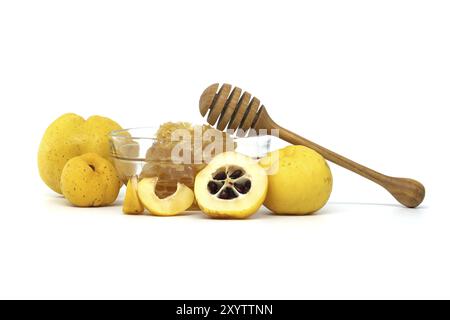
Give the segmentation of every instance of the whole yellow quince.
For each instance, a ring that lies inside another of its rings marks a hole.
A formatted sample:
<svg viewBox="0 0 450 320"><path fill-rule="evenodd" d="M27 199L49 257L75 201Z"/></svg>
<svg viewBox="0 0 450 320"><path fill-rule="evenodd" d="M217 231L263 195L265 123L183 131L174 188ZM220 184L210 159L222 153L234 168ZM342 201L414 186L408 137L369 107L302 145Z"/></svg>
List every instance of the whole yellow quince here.
<svg viewBox="0 0 450 320"><path fill-rule="evenodd" d="M271 153L264 158L260 160L260 165L267 169L269 185L267 194L264 205L273 212L277 214L295 214L302 215L314 213L323 207L327 202L331 194L333 181L330 169L326 161L320 154L313 150L303 146L290 146Z"/></svg>
<svg viewBox="0 0 450 320"><path fill-rule="evenodd" d="M90 152L94 152L104 158L109 159L109 148L108 133L114 130L118 130L122 129L119 124L110 119L99 116L92 116L86 120L82 117L73 113L69 113L63 115L54 121L47 129L41 141L38 153L38 162L39 172L42 179L51 189L58 193L62 193L60 185L61 174L64 167L67 162L74 157Z"/></svg>
<svg viewBox="0 0 450 320"><path fill-rule="evenodd" d="M121 186L121 182L118 177L115 169L111 162L95 153L87 153L80 156L75 157L68 161L64 167L61 176L61 190L65 198L71 203L76 206L83 207L97 207L111 204L116 200Z"/></svg>

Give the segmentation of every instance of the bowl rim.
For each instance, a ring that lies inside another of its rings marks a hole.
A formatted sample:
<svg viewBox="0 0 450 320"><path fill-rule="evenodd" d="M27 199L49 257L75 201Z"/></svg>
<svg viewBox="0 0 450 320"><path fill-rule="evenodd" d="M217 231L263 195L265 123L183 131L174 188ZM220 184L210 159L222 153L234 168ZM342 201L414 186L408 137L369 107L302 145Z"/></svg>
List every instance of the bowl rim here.
<svg viewBox="0 0 450 320"><path fill-rule="evenodd" d="M150 126L146 127L142 127L135 127L122 129L116 130L109 132L108 137L112 138L116 138L123 139L123 138L136 140L157 140L156 136L151 137L147 137L135 136L131 135L129 136L121 135L121 133L128 132L132 130L149 129L154 129L156 134L157 127Z"/></svg>
<svg viewBox="0 0 450 320"><path fill-rule="evenodd" d="M154 143L158 141L156 136L156 132L159 127L153 126L140 126L142 127L137 127L115 130L111 131L108 135L110 143L109 155L113 158L120 159L128 161L132 161L147 162L146 157L130 157L120 156L116 148L116 141L119 145L124 139L135 142L139 144L143 143L145 141L148 143ZM258 144L263 141L262 139L267 139L268 141L262 144L267 145L265 150L259 153L257 157L261 157L262 154L267 155L270 151L270 146L273 136L269 134L263 134L265 135L251 136L246 136L242 137L234 135L230 135L232 142L238 144L247 143ZM146 130L149 129L154 130L155 136L151 137L139 136L134 136L130 134L129 136L122 134L135 130ZM251 139L261 139L260 141L255 141L251 142ZM160 162L162 160L157 160Z"/></svg>
<svg viewBox="0 0 450 320"><path fill-rule="evenodd" d="M151 129L155 130L155 134L159 127L153 126L144 126L140 127L135 127L116 130L109 132L108 137L110 138L121 139L144 140L156 141L158 137L154 136L150 137L150 136L146 137L142 136L137 136L129 135L131 136L120 135L120 134L125 132L129 132L132 130L134 130ZM272 136L269 134L254 136L245 136L241 137L234 134L230 134L231 139L234 141L238 141L242 139L261 138L272 139ZM222 131L220 132L226 132L226 130ZM221 130L215 129L219 131Z"/></svg>

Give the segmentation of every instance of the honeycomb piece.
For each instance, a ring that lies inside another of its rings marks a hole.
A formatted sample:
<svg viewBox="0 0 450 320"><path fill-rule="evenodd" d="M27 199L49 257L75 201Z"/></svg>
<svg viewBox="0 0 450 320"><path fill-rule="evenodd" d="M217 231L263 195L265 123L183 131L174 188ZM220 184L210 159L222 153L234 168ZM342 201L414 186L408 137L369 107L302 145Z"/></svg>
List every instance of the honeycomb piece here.
<svg viewBox="0 0 450 320"><path fill-rule="evenodd" d="M235 148L232 138L226 133L217 130L208 125L198 126L194 126L186 122L169 122L161 125L156 134L156 139L152 146L147 150L146 157L146 163L142 170L140 178L149 177L158 177L158 183L156 187L156 194L161 197L166 197L175 192L177 186L177 182L183 183L190 188L194 187L195 176L207 165L204 161L204 152L209 151L211 158L225 151L228 143L232 152ZM172 152L183 139L173 140L172 136L175 131L180 129L185 130L184 134L190 135L190 141L184 141L185 145L181 151L185 151L189 153L185 158L183 153L177 155L181 157L178 162L172 159ZM222 148L217 148L210 150L212 146L208 149L208 147L219 138L222 139Z"/></svg>

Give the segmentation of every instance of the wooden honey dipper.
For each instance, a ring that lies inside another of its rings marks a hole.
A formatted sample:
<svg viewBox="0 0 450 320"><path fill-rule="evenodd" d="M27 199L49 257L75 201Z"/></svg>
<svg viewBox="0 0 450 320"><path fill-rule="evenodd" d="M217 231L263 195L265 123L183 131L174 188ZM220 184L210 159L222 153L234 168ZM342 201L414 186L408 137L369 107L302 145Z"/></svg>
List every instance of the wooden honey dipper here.
<svg viewBox="0 0 450 320"><path fill-rule="evenodd" d="M270 117L266 109L257 98L237 87L233 87L229 84L223 84L219 89L219 84L217 83L206 88L201 96L199 103L200 112L203 116L207 116L207 122L211 125L222 131L226 129L234 132L238 131L240 135L244 135L251 129L259 130L264 129L269 133L274 129L278 130L280 138L294 145L302 145L310 148L316 151L328 160L338 165L356 173L380 185L393 195L396 200L405 206L410 208L414 208L421 204L425 196L425 189L423 185L416 180L405 178L399 178L387 176L368 168L329 150L290 131L276 124Z"/></svg>

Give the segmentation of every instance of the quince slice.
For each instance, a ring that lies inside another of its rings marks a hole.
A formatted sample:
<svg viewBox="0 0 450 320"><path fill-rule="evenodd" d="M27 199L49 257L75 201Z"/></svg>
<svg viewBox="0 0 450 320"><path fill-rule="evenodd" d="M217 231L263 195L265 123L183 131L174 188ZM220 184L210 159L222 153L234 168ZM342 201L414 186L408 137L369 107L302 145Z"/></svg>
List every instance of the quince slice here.
<svg viewBox="0 0 450 320"><path fill-rule="evenodd" d="M126 214L136 215L141 214L144 212L144 207L141 202L138 196L137 190L138 188L138 181L136 176L134 176L128 180L127 186L126 193L123 205L123 212Z"/></svg>
<svg viewBox="0 0 450 320"><path fill-rule="evenodd" d="M156 176L151 178L143 178L138 184L138 196L144 206L151 214L159 216L172 216L177 215L187 210L192 204L194 200L194 193L190 188L181 183L177 183L177 189L174 193L165 198L159 198L155 192L158 179Z"/></svg>

